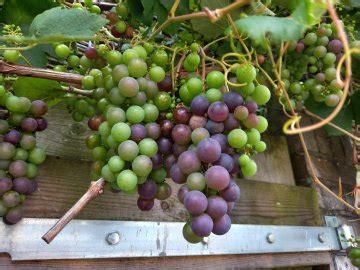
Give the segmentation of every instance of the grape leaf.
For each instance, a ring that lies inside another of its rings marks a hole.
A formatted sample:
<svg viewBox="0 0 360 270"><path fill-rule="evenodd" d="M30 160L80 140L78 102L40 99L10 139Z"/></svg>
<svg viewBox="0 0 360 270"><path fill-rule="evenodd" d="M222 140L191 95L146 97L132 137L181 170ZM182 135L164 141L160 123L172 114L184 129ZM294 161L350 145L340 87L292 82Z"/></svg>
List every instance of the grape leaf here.
<svg viewBox="0 0 360 270"><path fill-rule="evenodd" d="M54 56L54 50L53 50L51 45L45 44L40 44L28 50L23 51L22 54L31 64L32 66L37 67L46 67L46 66L48 62L47 56L50 55L50 56ZM20 59L19 64L26 64L25 60Z"/></svg>
<svg viewBox="0 0 360 270"><path fill-rule="evenodd" d="M60 91L58 91L61 85L55 81L44 79L24 77L19 77L13 86L14 92L17 96L23 96L28 98L31 100L42 99L46 99L46 101L49 101L64 94Z"/></svg>
<svg viewBox="0 0 360 270"><path fill-rule="evenodd" d="M250 37L256 44L262 44L266 43L266 38L270 39L272 43L278 44L284 41L295 41L299 40L302 36L304 31L304 27L299 23L293 19L289 18L285 18L265 16L249 16L244 18L240 19L235 22L236 26L240 33L244 36Z"/></svg>
<svg viewBox="0 0 360 270"><path fill-rule="evenodd" d="M85 10L75 9L64 9L60 7L56 7L46 11L36 16L30 26L30 33L33 38L49 41L70 40L88 40L93 39L94 35L106 24L107 20L99 15L91 13Z"/></svg>
<svg viewBox="0 0 360 270"><path fill-rule="evenodd" d="M350 104L345 105L335 118L331 122L336 125L348 131L352 131L353 110L353 106ZM306 108L313 113L325 119L334 109L334 108L328 106L323 103L317 102L310 96L305 103ZM328 136L337 136L344 134L328 125L324 127Z"/></svg>
<svg viewBox="0 0 360 270"><path fill-rule="evenodd" d="M290 15L296 20L304 25L309 26L313 25L319 22L320 22L321 19L326 10L326 2L322 0L316 0L318 1L312 0L296 0L294 4L293 3L294 7L292 14Z"/></svg>

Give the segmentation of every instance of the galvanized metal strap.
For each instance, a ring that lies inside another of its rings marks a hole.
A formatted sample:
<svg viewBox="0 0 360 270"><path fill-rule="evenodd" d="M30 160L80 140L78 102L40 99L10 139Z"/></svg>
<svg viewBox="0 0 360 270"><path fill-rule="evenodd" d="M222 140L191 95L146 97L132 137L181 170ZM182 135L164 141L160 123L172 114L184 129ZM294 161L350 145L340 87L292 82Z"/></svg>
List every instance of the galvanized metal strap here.
<svg viewBox="0 0 360 270"><path fill-rule="evenodd" d="M226 235L220 236L212 235L199 244L190 244L183 239L182 232L183 223L115 221L73 220L55 240L49 246L40 237L57 221L53 219L37 219L27 218L12 227L0 222L0 252L5 252L10 254L13 260L58 259L95 258L144 257L169 256L214 255L295 252L328 251L341 249L336 229L329 227L283 226L254 225L246 225L234 224Z"/></svg>

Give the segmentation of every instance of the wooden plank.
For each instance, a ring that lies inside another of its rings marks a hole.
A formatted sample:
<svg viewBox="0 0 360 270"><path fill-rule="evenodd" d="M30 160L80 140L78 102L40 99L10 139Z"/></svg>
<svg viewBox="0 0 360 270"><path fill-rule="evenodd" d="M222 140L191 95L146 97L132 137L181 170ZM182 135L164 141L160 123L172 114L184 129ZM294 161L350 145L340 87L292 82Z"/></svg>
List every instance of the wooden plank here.
<svg viewBox="0 0 360 270"><path fill-rule="evenodd" d="M91 157L90 151L85 147L85 139L91 132L87 126L86 122L77 123L72 120L71 116L63 105L59 105L52 108L47 115L49 126L47 130L38 134L37 138L38 144L45 148L47 154L64 158L89 160ZM274 183L281 183L290 185L294 185L295 182L292 170L286 138L277 134L265 134L264 139L267 144L267 152L257 155L255 159L259 165L257 175L249 179L251 179Z"/></svg>
<svg viewBox="0 0 360 270"><path fill-rule="evenodd" d="M8 256L4 254L0 254L0 269L13 270L51 269L61 269L68 268L81 270L102 269L185 269L247 269L245 270L279 267L287 267L284 269L290 269L297 270L310 268L289 268L292 267L322 265L329 264L331 260L329 252L313 252L311 253L293 253L275 254L267 255L263 254L255 255L227 255L223 256L175 257L149 258L142 258L114 259L108 260L104 259L84 260L64 260L34 261L12 262Z"/></svg>
<svg viewBox="0 0 360 270"><path fill-rule="evenodd" d="M233 223L254 224L302 225L321 225L319 210L317 206L317 200L315 190L308 188L277 184L264 183L250 180L238 180L242 193L241 198L232 213ZM25 202L25 213L26 217L47 218L58 218L87 190L89 183L88 177L89 173L89 163L85 161L78 161L49 157L46 162L39 171L38 180L40 189ZM104 194L97 198L80 214L79 218L88 219L131 220L176 221L185 221L188 214L175 196L180 185L172 184L173 194L168 200L161 202L157 201L153 210L149 212L143 212L137 209L136 202L137 196L111 192L107 189Z"/></svg>

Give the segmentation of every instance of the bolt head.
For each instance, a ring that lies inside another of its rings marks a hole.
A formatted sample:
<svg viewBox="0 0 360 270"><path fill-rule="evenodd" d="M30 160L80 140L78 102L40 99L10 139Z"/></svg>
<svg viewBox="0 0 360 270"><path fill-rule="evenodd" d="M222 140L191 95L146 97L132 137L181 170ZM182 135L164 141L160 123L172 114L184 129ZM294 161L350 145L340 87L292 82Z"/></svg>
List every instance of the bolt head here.
<svg viewBox="0 0 360 270"><path fill-rule="evenodd" d="M114 245L118 244L120 240L120 236L119 232L112 232L107 235L106 240L107 241L109 245Z"/></svg>
<svg viewBox="0 0 360 270"><path fill-rule="evenodd" d="M266 238L267 242L271 244L275 242L276 239L274 234L272 233L268 233L270 234L267 234Z"/></svg>
<svg viewBox="0 0 360 270"><path fill-rule="evenodd" d="M319 233L318 236L318 241L322 243L326 242L326 238L327 239L325 234L323 233Z"/></svg>

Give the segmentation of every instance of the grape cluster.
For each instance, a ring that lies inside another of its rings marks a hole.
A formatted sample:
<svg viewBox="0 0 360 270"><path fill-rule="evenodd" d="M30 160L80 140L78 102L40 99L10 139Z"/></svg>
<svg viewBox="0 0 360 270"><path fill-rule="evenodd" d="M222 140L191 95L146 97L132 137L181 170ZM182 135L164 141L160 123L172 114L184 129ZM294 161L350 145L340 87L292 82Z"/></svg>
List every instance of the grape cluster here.
<svg viewBox="0 0 360 270"><path fill-rule="evenodd" d="M0 84L0 167L0 214L7 224L15 224L21 219L23 214L22 205L28 195L32 194L37 188L37 184L34 178L36 176L38 166L44 162L46 157L44 150L36 146L35 132L47 129L47 121L42 116L47 112L48 108L46 103L40 100L31 101L25 97L18 97L10 92L5 90L4 86Z"/></svg>
<svg viewBox="0 0 360 270"><path fill-rule="evenodd" d="M349 254L348 252L348 256L350 259L352 264L356 267L360 267L360 248L358 247L353 247L352 249L351 247Z"/></svg>
<svg viewBox="0 0 360 270"><path fill-rule="evenodd" d="M322 24L313 29L306 34L303 39L296 43L291 44L286 58L287 64L283 69L281 75L283 82L291 97L291 102L293 106L299 101L305 100L311 95L318 102L324 102L327 106L332 107L336 106L343 95L343 90L344 84L336 78L336 66L339 60L342 56L342 43L337 37L336 29L333 24L322 23Z"/></svg>

